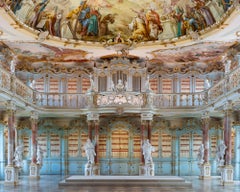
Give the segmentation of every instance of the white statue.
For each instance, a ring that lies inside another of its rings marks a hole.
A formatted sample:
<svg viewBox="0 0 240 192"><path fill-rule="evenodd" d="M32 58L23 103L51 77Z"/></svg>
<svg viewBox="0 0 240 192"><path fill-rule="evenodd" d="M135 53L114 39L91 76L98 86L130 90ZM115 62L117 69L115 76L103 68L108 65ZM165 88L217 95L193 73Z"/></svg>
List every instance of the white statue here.
<svg viewBox="0 0 240 192"><path fill-rule="evenodd" d="M10 70L13 75L15 72L15 67L17 63L17 57L18 56L14 55L10 63Z"/></svg>
<svg viewBox="0 0 240 192"><path fill-rule="evenodd" d="M95 86L94 83L93 77L91 73L89 76L90 83L90 87L89 90L92 91L93 91Z"/></svg>
<svg viewBox="0 0 240 192"><path fill-rule="evenodd" d="M17 146L14 153L14 157L13 162L14 162L16 167L21 168L23 166L23 162L22 157L24 148L23 145L18 145L20 146Z"/></svg>
<svg viewBox="0 0 240 192"><path fill-rule="evenodd" d="M36 160L38 161L35 163L39 165L42 166L43 158L43 151L39 145L37 147L37 159Z"/></svg>
<svg viewBox="0 0 240 192"><path fill-rule="evenodd" d="M227 145L225 145L223 140L222 139L217 147L216 160L219 166L225 165L224 164L225 161L224 160L225 151L227 147L225 146Z"/></svg>
<svg viewBox="0 0 240 192"><path fill-rule="evenodd" d="M152 157L152 152L155 152L155 148L151 145L148 139L146 140L145 140L142 146L143 153L145 162L145 164L151 163L153 162Z"/></svg>
<svg viewBox="0 0 240 192"><path fill-rule="evenodd" d="M84 149L87 157L88 163L92 164L96 163L94 161L94 156L96 156L95 150L95 146L94 145L89 138L88 140L87 138L87 141L85 145L84 144Z"/></svg>
<svg viewBox="0 0 240 192"><path fill-rule="evenodd" d="M117 92L121 92L124 91L125 88L123 83L121 79L118 79L118 84L116 86L116 90Z"/></svg>
<svg viewBox="0 0 240 192"><path fill-rule="evenodd" d="M204 156L204 149L205 151L204 146L205 145L201 144L198 150L198 156L197 154L198 163L201 164L204 162L204 158L203 160Z"/></svg>
<svg viewBox="0 0 240 192"><path fill-rule="evenodd" d="M144 87L146 91L151 91L150 82L150 78L148 74L145 82L145 86Z"/></svg>
<svg viewBox="0 0 240 192"><path fill-rule="evenodd" d="M125 84L125 91L128 91L128 81L126 79Z"/></svg>
<svg viewBox="0 0 240 192"><path fill-rule="evenodd" d="M111 81L111 91L115 91L115 85L112 79Z"/></svg>

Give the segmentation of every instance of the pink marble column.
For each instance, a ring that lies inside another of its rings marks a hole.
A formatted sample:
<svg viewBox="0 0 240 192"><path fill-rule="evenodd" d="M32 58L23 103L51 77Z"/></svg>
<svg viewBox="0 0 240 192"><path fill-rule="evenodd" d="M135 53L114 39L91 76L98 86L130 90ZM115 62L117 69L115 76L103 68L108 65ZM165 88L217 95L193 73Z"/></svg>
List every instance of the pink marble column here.
<svg viewBox="0 0 240 192"><path fill-rule="evenodd" d="M7 105L8 121L8 160L7 158L8 165L13 165L14 148L15 142L14 144L15 140L15 130L14 125L15 113L15 109L16 111L14 103L12 101L8 101Z"/></svg>
<svg viewBox="0 0 240 192"><path fill-rule="evenodd" d="M201 118L202 126L203 139L202 142L204 146L204 163L209 163L209 128L210 116L209 118L208 114L203 114L205 115Z"/></svg>
<svg viewBox="0 0 240 192"><path fill-rule="evenodd" d="M228 108L228 109L225 110L224 121L224 142L227 147L225 153L225 165L231 165L232 155L232 129L231 131L232 127L232 110Z"/></svg>
<svg viewBox="0 0 240 192"><path fill-rule="evenodd" d="M89 122L88 120L88 137L92 142L92 128L93 124L92 126L93 123L91 119Z"/></svg>
<svg viewBox="0 0 240 192"><path fill-rule="evenodd" d="M149 142L151 143L151 122L152 121L148 120L146 122L147 125L148 137Z"/></svg>
<svg viewBox="0 0 240 192"><path fill-rule="evenodd" d="M144 141L145 137L145 133L144 135L145 129L145 122L143 119L141 122L141 145L142 145ZM141 163L144 163L144 157L142 151L143 150L140 150L141 156L140 154L141 159ZM143 146L139 146L141 147Z"/></svg>
<svg viewBox="0 0 240 192"><path fill-rule="evenodd" d="M37 144L38 146L37 139L37 135L38 127L37 123L38 119L38 115L34 112L32 112L31 118L31 122L32 138L32 163L36 164L37 162Z"/></svg>
<svg viewBox="0 0 240 192"><path fill-rule="evenodd" d="M98 164L99 162L99 122L98 121L94 121L95 136L95 152L96 154L95 159L95 163Z"/></svg>

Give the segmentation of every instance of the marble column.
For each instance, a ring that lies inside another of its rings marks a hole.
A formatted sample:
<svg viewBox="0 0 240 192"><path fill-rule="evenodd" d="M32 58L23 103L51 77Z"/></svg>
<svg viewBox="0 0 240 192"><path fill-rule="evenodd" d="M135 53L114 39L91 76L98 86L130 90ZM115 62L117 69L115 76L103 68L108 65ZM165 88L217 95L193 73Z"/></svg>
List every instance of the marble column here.
<svg viewBox="0 0 240 192"><path fill-rule="evenodd" d="M0 180L3 180L4 178L4 172L6 163L5 160L5 149L4 145L5 141L4 131L7 126L7 123L0 119L0 148L1 146L0 151Z"/></svg>
<svg viewBox="0 0 240 192"><path fill-rule="evenodd" d="M19 183L19 179L18 177L19 171L17 167L15 167L13 162L14 156L14 148L15 136L14 132L15 128L14 127L14 123L16 107L14 102L10 101L9 100L6 104L8 116L8 150L7 165L5 168L5 184L13 185L17 185Z"/></svg>
<svg viewBox="0 0 240 192"><path fill-rule="evenodd" d="M30 119L31 123L32 137L31 141L32 149L32 153L30 168L30 178L37 179L41 178L40 177L40 171L41 165L38 165L37 162L37 146L38 148L37 138L38 124L37 126L38 118L38 114L36 112L32 112Z"/></svg>
<svg viewBox="0 0 240 192"><path fill-rule="evenodd" d="M240 121L236 121L235 123L234 121L235 136L236 134L235 139L235 150L234 148L235 154L235 163L234 176L236 177L233 177L237 180L239 180L240 178Z"/></svg>
<svg viewBox="0 0 240 192"><path fill-rule="evenodd" d="M88 137L92 142L93 137L92 139L92 132L93 122L91 121L89 121L87 122L88 126Z"/></svg>
<svg viewBox="0 0 240 192"><path fill-rule="evenodd" d="M142 145L145 139L145 121L142 120L141 123L141 145ZM143 166L144 162L144 157L141 149L140 151L140 155L141 159L140 160L140 164L142 164Z"/></svg>
<svg viewBox="0 0 240 192"><path fill-rule="evenodd" d="M199 163L199 167L201 171L200 172L200 179L206 179L211 178L211 166L209 160L209 126L210 118L208 112L205 112L202 117L201 120L202 129L203 137L202 141L204 148L204 150L203 163Z"/></svg>
<svg viewBox="0 0 240 192"><path fill-rule="evenodd" d="M151 121L149 120L146 121L147 126L148 138L148 139L151 144L151 131L152 133L151 126Z"/></svg>
<svg viewBox="0 0 240 192"><path fill-rule="evenodd" d="M227 101L224 111L224 142L226 146L224 161L225 160L224 166L221 171L221 177L222 175L221 183L222 185L233 184L233 166L231 165L232 155L232 117L233 113L232 108L232 103L231 101Z"/></svg>
<svg viewBox="0 0 240 192"><path fill-rule="evenodd" d="M94 128L95 132L94 130L95 134L94 136L95 144L95 153L96 151L95 162L97 164L99 164L99 121L94 121Z"/></svg>

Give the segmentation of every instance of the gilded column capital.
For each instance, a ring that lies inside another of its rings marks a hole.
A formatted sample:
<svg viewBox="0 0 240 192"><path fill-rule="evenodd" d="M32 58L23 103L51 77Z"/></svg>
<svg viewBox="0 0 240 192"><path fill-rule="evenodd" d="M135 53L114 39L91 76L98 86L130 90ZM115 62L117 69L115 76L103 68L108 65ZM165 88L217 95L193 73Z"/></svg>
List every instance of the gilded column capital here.
<svg viewBox="0 0 240 192"><path fill-rule="evenodd" d="M16 110L16 106L15 102L14 102L10 100L8 100L5 105L6 105L7 110L8 114L10 112L15 112Z"/></svg>
<svg viewBox="0 0 240 192"><path fill-rule="evenodd" d="M201 118L201 122L203 126L209 125L209 123L211 119L209 115L209 112L207 111L205 112L204 112Z"/></svg>
<svg viewBox="0 0 240 192"><path fill-rule="evenodd" d="M153 119L153 114L151 113L142 113L141 116L141 121L149 120L152 121Z"/></svg>
<svg viewBox="0 0 240 192"><path fill-rule="evenodd" d="M32 122L33 121L34 121L38 120L38 115L39 115L36 111L32 111L31 114L30 118Z"/></svg>
<svg viewBox="0 0 240 192"><path fill-rule="evenodd" d="M99 114L97 113L88 113L87 116L87 121L99 121Z"/></svg>

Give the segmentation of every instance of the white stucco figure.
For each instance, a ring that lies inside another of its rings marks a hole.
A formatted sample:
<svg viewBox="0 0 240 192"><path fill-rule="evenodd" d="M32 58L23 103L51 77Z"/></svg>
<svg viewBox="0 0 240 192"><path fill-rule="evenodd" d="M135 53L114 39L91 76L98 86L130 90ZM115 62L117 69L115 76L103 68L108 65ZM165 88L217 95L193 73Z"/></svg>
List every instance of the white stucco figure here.
<svg viewBox="0 0 240 192"><path fill-rule="evenodd" d="M85 145L84 144L84 149L87 157L88 163L92 164L96 163L94 162L94 158L96 155L95 151L95 147L94 145L89 138L88 140L87 138L87 141Z"/></svg>
<svg viewBox="0 0 240 192"><path fill-rule="evenodd" d="M155 148L151 145L148 139L146 140L145 140L142 146L142 149L144 157L145 164L152 163L153 163L152 156L152 152L155 152Z"/></svg>
<svg viewBox="0 0 240 192"><path fill-rule="evenodd" d="M225 151L227 147L225 146L227 145L225 145L223 140L221 140L217 147L216 158L217 164L220 166L224 165L225 160L224 159Z"/></svg>
<svg viewBox="0 0 240 192"><path fill-rule="evenodd" d="M116 90L117 92L121 92L125 90L125 87L121 79L118 79L118 82L116 86Z"/></svg>
<svg viewBox="0 0 240 192"><path fill-rule="evenodd" d="M148 74L147 77L148 78L146 78L144 87L146 91L151 91L150 82L150 78Z"/></svg>
<svg viewBox="0 0 240 192"><path fill-rule="evenodd" d="M14 56L13 57L10 63L10 70L13 75L15 72L15 67L17 63L17 56L16 55Z"/></svg>
<svg viewBox="0 0 240 192"><path fill-rule="evenodd" d="M90 86L89 91L93 91L95 86L94 83L93 75L91 73L89 76L90 84Z"/></svg>
<svg viewBox="0 0 240 192"><path fill-rule="evenodd" d="M23 145L18 145L20 146L17 146L14 153L14 157L13 162L14 162L16 167L21 168L23 166L23 162L22 157L24 148Z"/></svg>
<svg viewBox="0 0 240 192"><path fill-rule="evenodd" d="M204 160L204 149L205 151L204 146L205 145L201 144L198 150L198 152L197 156L198 162L199 164L203 164Z"/></svg>
<svg viewBox="0 0 240 192"><path fill-rule="evenodd" d="M43 151L39 145L37 147L37 160L36 158L37 162L36 163L41 166L42 166L43 160Z"/></svg>

